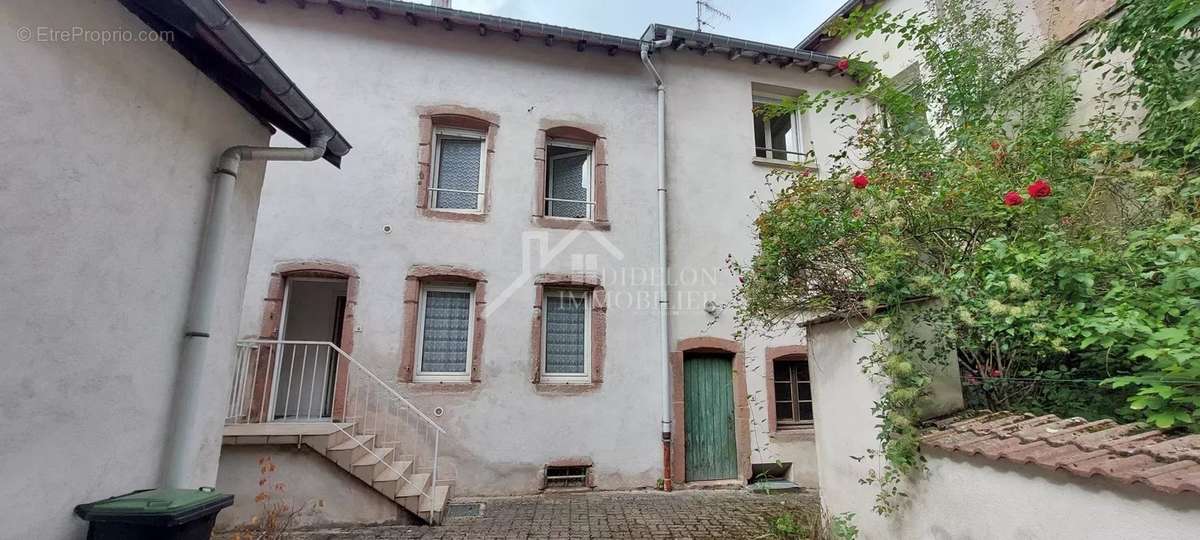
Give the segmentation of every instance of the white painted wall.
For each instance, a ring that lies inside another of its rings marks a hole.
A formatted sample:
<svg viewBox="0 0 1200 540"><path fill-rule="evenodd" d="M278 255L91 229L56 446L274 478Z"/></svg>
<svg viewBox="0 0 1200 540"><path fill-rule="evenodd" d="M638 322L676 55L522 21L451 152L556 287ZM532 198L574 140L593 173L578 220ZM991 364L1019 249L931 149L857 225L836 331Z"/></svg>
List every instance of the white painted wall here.
<svg viewBox="0 0 1200 540"><path fill-rule="evenodd" d="M487 303L496 310L487 320L481 382L468 391L444 392L426 385L398 384L398 389L427 413L440 406L446 414L436 419L450 434L442 439L444 461L438 477L456 476L455 495L502 495L537 491L543 465L552 460L580 456L592 457L597 487L607 489L653 486L660 475L659 401L661 382L653 283L643 277L656 261L655 108L655 91L636 56L626 53L611 58L602 51L579 53L569 46L545 47L539 39L514 42L508 34L482 37L467 29L449 33L434 23L413 27L397 16L374 22L366 13L350 10L339 16L319 5L300 11L293 3L236 1L228 5L259 42L357 146L342 171L271 163L247 288L242 335L257 335L269 275L280 260L329 259L355 266L360 276L353 357L387 381L397 381L403 330L404 277L413 264L469 266L487 275ZM598 390L580 395L539 393L530 381L530 332L534 286L520 274L528 262L533 272L604 271L608 296L607 357L603 384ZM534 140L541 119L577 121L600 126L608 145L608 192L612 231L598 234L620 251L612 254L590 234L577 237L542 268L536 254L522 254L525 234L542 235L551 247L570 237L570 231L536 228L530 221L535 184ZM416 209L418 106L460 104L500 115L492 173L492 210L485 223L446 222L422 217ZM622 268L639 274L617 275Z"/></svg>
<svg viewBox="0 0 1200 540"><path fill-rule="evenodd" d="M1131 538L1162 539L1186 537L1200 526L1200 502L1190 495L1164 495L1140 486L1127 486L1101 479L1083 479L1061 471L1047 471L1032 465L1020 465L935 451L927 452L929 470L918 480L902 487L910 495L902 510L892 518L883 518L871 511L877 487L860 485L858 480L879 463L869 459L855 460L850 456L865 456L867 448L877 448L875 421L869 407L883 393L883 386L862 374L857 360L871 353L873 335L859 340L857 324L841 320L809 326L809 346L814 369L816 407L819 417L837 417L836 423L817 423L820 490L823 507L830 515L853 512L863 540L900 538L971 539L1055 539L1072 538L1120 539ZM961 405L961 394L951 385L936 390L939 406L928 415L944 414ZM957 381L957 369L942 376L943 382Z"/></svg>
<svg viewBox="0 0 1200 540"><path fill-rule="evenodd" d="M668 219L672 347L681 339L705 335L733 340L738 330L730 302L737 280L726 268L726 256L746 262L756 253L754 221L761 211L760 204L772 198L767 179L772 167L754 162L752 99L756 87L768 86L775 91L816 91L845 88L852 84L849 79L816 71L807 74L798 68L780 69L776 66L756 65L745 58L732 63L719 55L700 56L697 52L667 50L652 57L664 75L667 97ZM815 454L811 435L793 433L770 435L767 416L765 350L768 346L801 345L805 343L803 328L782 328L769 336L750 334L744 342L748 396L750 400L752 463L792 463L792 480L802 485L816 487ZM827 164L827 156L838 151L844 143L846 135L831 131L832 117L828 112L807 114L802 120L806 144L811 144L820 165ZM726 307L714 318L703 310L706 299ZM814 414L816 423L821 423L821 415Z"/></svg>
<svg viewBox="0 0 1200 540"><path fill-rule="evenodd" d="M71 513L74 505L155 486L159 478L186 306L209 194L209 177L217 155L230 144L265 144L269 134L256 120L165 43L19 42L18 27L146 30L142 22L116 2L93 0L63 4L35 0L14 0L0 3L0 115L6 123L0 137L0 289L0 456L1 538L81 538L85 524ZM211 485L215 479L224 402L263 168L246 162L237 186L223 261L205 387L208 437L195 478L197 485Z"/></svg>
<svg viewBox="0 0 1200 540"><path fill-rule="evenodd" d="M1112 539L1171 540L1194 537L1200 526L1200 501L1192 494L1163 494L1142 486L1129 486L1099 478L1084 479L1062 471L1047 471L1039 467L932 452L926 478L911 490L911 507L885 528L878 528L875 520L861 520L871 528L862 530L861 538L913 538L998 540L1003 539L1054 540L1067 539Z"/></svg>
<svg viewBox="0 0 1200 540"><path fill-rule="evenodd" d="M384 523L417 524L417 519L380 493L306 446L264 445L260 446L226 446L222 450L216 488L223 493L249 494L235 497L234 505L218 514L215 530L227 530L246 525L256 516L264 516L264 504L254 501L255 495L265 490L272 494L265 504L270 505L282 502L293 508L306 508L293 523L295 527L380 524ZM276 470L265 476L261 473L259 459L269 457ZM284 483L283 492L273 490L276 483ZM268 478L268 484L264 487L258 485L260 478Z"/></svg>
<svg viewBox="0 0 1200 540"><path fill-rule="evenodd" d="M241 0L230 7L275 58L356 144L356 158L340 174L272 163L266 190L247 289L243 335L256 335L270 271L282 260L329 259L354 266L361 276L354 357L388 380L396 380L403 334L403 277L412 264L447 264L471 267L487 274L489 306L506 299L488 320L481 384L466 392L446 393L420 385L398 385L426 411L441 405L450 440L447 451L458 467L455 494L496 495L535 491L541 465L555 458L590 456L599 488L653 487L662 472L658 406L662 387L655 307L656 254L655 99L652 83L635 55L622 53L615 57L501 35L479 36L424 23L415 27L395 16L376 22L360 11L299 10L287 3L262 4ZM757 212L750 195L763 189L768 168L752 164L751 83L764 83L793 89L845 87L849 81L815 73L671 51L656 56L667 83L670 258L673 334L670 340L703 335L733 338L735 328L728 310L715 322L702 310L705 299L728 303L734 280L723 268L727 253L745 259L753 253L752 221ZM534 228L529 217L534 185L533 140L540 120L550 118L600 125L608 141L608 194L612 231L599 234L622 253L619 258L585 234L538 272L568 272L582 264L604 273L609 298L607 365L602 389L578 396L539 394L529 382L529 329L533 288L524 282L510 298L501 293L521 274L523 234L546 235L551 246L567 237L567 232ZM453 103L500 114L491 187L493 210L485 223L444 222L421 217L415 208L418 106ZM802 330L772 340L753 338L747 344L749 392L759 400L753 439L754 462L793 461L797 481L815 486L812 440L772 441L767 435L763 349L768 345L803 344ZM809 124L820 155L835 152L843 140L828 131L829 117L817 116Z"/></svg>

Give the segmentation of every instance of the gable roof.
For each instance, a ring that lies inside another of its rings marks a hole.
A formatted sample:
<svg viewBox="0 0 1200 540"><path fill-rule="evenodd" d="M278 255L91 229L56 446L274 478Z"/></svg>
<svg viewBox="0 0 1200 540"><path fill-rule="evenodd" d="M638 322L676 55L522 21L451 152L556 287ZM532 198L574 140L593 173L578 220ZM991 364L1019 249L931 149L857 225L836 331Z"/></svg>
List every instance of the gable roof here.
<svg viewBox="0 0 1200 540"><path fill-rule="evenodd" d="M848 0L808 35L799 42L795 47L797 49L811 49L818 46L824 42L835 39L827 33L829 28L838 20L846 17L856 8L863 5L869 6L884 0Z"/></svg>
<svg viewBox="0 0 1200 540"><path fill-rule="evenodd" d="M839 58L820 53L767 44L659 24L650 24L641 39L625 37L524 20L396 0L296 0L297 7L320 6L335 14L341 14L348 10L364 11L377 20L393 17L402 19L411 25L432 24L440 26L447 31L447 38L501 34L517 41L528 39L541 41L547 47L561 46L574 47L577 52L604 51L611 56L622 54L639 54L641 47L646 41L663 39L669 31L674 36L672 45L675 50L694 50L702 54L719 51L729 60L745 59L756 64L773 65L782 68L795 65L806 70L817 69L831 73Z"/></svg>
<svg viewBox="0 0 1200 540"><path fill-rule="evenodd" d="M351 150L350 144L278 66L218 0L118 0L157 32L171 32L170 45L252 114L268 125L282 130L305 146L310 146L315 134L326 133L332 137L327 144L324 159L336 166L340 166L341 158Z"/></svg>

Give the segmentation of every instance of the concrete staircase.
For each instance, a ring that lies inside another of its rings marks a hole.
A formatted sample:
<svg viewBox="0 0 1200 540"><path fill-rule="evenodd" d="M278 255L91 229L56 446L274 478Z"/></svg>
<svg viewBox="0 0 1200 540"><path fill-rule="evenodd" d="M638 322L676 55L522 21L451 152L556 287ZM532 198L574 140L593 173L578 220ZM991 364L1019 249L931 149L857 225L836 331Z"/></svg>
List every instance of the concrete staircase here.
<svg viewBox="0 0 1200 540"><path fill-rule="evenodd" d="M375 490L427 523L441 523L451 494L452 482L440 480L433 486L431 472L418 467L417 458L413 455L399 454L397 448L390 446L376 447L376 436L357 429L355 423L279 423L226 424L223 435L223 445L306 445Z"/></svg>

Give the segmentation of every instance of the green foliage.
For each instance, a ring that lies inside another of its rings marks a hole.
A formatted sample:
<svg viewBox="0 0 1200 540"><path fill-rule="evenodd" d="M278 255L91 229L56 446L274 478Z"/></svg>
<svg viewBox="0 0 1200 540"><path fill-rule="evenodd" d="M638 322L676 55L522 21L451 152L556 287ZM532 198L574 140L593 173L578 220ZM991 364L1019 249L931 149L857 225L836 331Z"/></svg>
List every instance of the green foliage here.
<svg viewBox="0 0 1200 540"><path fill-rule="evenodd" d="M794 539L806 538L810 536L813 531L808 519L802 519L793 514L783 514L768 519L769 533L771 538Z"/></svg>
<svg viewBox="0 0 1200 540"><path fill-rule="evenodd" d="M1142 136L1136 145L1139 154L1157 166L1170 169L1187 168L1194 169L1200 165L1200 3L1196 0L1122 0L1122 14L1104 28L1105 34L1087 53L1094 66L1108 68L1106 75L1120 86L1119 92L1138 97L1145 110L1145 116L1141 123ZM1126 63L1111 63L1106 61L1115 53L1131 54L1133 61Z"/></svg>
<svg viewBox="0 0 1200 540"><path fill-rule="evenodd" d="M840 540L856 540L858 536L859 530L853 523L856 514L849 512L844 512L833 516L831 520L830 531L832 538Z"/></svg>
<svg viewBox="0 0 1200 540"><path fill-rule="evenodd" d="M808 95L768 108L767 113L831 109L850 145L831 159L820 177L798 172L774 172L775 193L756 222L760 250L749 263L730 263L741 278L739 317L748 327L777 325L801 313L840 312L871 317L863 336L887 335L861 363L864 371L888 385L872 409L878 421L880 449L867 454L883 464L860 481L880 487L875 510L886 515L900 508L903 482L923 467L918 441L919 405L935 367L956 352L971 401L985 406L1093 417L1143 418L1160 427L1200 428L1200 271L1196 250L1200 242L1199 113L1197 103L1197 0L1144 0L1130 4L1081 55L1123 85L1102 97L1090 122L1078 126L1078 80L1063 66L1071 51L1049 50L1032 62L1029 42L1016 31L1017 15L970 0L942 0L940 16L885 13L876 8L855 11L838 31L861 36L880 34L916 49L922 72L920 91L893 82L868 61L853 59L849 71L861 83L853 89ZM1121 130L1140 118L1140 139L1122 143ZM1122 102L1141 102L1142 116L1123 113Z"/></svg>

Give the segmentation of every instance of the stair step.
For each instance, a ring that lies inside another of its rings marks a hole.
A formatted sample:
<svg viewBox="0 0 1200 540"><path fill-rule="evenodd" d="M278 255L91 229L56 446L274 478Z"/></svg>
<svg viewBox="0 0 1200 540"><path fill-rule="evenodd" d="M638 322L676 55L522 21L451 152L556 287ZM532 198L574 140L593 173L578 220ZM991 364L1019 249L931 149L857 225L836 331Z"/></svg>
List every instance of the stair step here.
<svg viewBox="0 0 1200 540"><path fill-rule="evenodd" d="M412 461L393 461L390 468L385 467L383 471L375 477L374 482L381 482L400 481L401 475L407 473L412 464Z"/></svg>
<svg viewBox="0 0 1200 540"><path fill-rule="evenodd" d="M432 497L421 497L419 508L419 512L429 512L435 514L440 514L445 508L449 493L449 486L436 486L433 490Z"/></svg>
<svg viewBox="0 0 1200 540"><path fill-rule="evenodd" d="M373 449L374 455L368 453L352 464L356 467L365 466L372 466L382 461L386 461L394 449L390 447L385 447L383 448L377 448Z"/></svg>
<svg viewBox="0 0 1200 540"><path fill-rule="evenodd" d="M426 489L428 483L431 475L427 473L418 473L408 476L409 483L401 480L401 484L397 492L396 498L415 497L421 495L421 492Z"/></svg>
<svg viewBox="0 0 1200 540"><path fill-rule="evenodd" d="M360 443L363 446L369 446L369 443L374 439L374 435L358 435L352 439L341 443L329 449L328 451L333 451L352 450L360 448Z"/></svg>
<svg viewBox="0 0 1200 540"><path fill-rule="evenodd" d="M374 439L374 435L358 435L342 443L332 447L327 450L326 455L328 457L344 469L353 471L353 464L364 457L369 456L368 449L372 449L372 443Z"/></svg>

